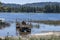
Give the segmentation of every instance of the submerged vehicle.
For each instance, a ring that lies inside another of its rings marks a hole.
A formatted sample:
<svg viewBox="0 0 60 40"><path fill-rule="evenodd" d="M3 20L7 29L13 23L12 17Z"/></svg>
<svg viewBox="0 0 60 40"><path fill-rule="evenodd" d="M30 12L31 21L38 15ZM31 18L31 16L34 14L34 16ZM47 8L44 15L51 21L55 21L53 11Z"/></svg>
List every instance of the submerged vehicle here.
<svg viewBox="0 0 60 40"><path fill-rule="evenodd" d="M31 24L28 24L24 21L23 20L20 24L20 22L16 22L16 29L19 31L20 35L26 35L30 33L31 33L31 26L32 28Z"/></svg>

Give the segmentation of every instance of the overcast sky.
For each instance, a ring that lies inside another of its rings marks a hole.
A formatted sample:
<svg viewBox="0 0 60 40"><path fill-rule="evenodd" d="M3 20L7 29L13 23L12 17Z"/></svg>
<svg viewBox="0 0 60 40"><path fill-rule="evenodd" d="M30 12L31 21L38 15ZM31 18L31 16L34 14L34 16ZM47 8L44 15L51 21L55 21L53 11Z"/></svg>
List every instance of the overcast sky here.
<svg viewBox="0 0 60 40"><path fill-rule="evenodd" d="M11 3L22 4L30 3L41 2L60 2L60 0L0 0L1 2L6 3Z"/></svg>

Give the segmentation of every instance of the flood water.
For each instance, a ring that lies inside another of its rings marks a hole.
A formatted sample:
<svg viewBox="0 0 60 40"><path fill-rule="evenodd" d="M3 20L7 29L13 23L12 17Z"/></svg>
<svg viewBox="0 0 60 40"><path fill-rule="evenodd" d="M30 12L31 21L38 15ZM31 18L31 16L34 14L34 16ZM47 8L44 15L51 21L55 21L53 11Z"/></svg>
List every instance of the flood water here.
<svg viewBox="0 0 60 40"><path fill-rule="evenodd" d="M19 36L19 34L16 30L16 22L15 24L16 19L19 19L19 21L24 20L32 19L33 20L60 20L60 14L44 14L36 13L38 14L34 13L36 14L32 13L34 14L29 13L31 14L23 13L22 14L16 13L15 14L13 13L14 14L10 13L9 14L7 13L2 14L4 13L0 13L0 18L4 18L5 20L6 21L10 23L11 25L7 27L2 27L4 28L0 29L0 36L8 36L6 35L13 36L17 36L17 33ZM31 29L31 33L29 34L34 34L41 33L43 31L60 31L60 25L49 25L40 23L39 26L40 27L37 27L33 26ZM32 25L36 25L39 23L32 23ZM15 21L13 23L9 22L11 21Z"/></svg>

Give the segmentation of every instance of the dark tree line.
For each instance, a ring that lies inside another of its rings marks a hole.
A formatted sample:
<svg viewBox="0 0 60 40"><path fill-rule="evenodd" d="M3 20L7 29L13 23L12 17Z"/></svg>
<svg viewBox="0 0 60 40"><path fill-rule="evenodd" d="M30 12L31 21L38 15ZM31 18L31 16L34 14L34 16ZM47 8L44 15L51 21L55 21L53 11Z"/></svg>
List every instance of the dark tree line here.
<svg viewBox="0 0 60 40"><path fill-rule="evenodd" d="M50 13L60 13L60 5L46 5L44 9L46 10L43 12Z"/></svg>
<svg viewBox="0 0 60 40"><path fill-rule="evenodd" d="M27 7L22 6L18 8L19 7L14 7L16 8L12 7L2 6L2 3L0 1L0 12L35 12L36 13L37 12L42 13L40 12L47 13L60 13L60 5L47 5L44 7L29 7L25 6Z"/></svg>

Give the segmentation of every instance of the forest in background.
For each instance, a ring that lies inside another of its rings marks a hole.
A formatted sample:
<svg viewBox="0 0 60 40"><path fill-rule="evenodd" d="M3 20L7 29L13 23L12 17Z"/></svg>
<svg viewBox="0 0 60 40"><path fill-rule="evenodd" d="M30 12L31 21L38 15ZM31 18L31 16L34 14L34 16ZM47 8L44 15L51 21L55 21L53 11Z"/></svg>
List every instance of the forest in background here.
<svg viewBox="0 0 60 40"><path fill-rule="evenodd" d="M60 13L60 3L50 3L50 4L48 4L49 2L48 3L46 2L44 6L42 6L44 3L43 4L40 3L40 4L39 3L35 3L35 4L33 3L32 4L19 5L19 4L8 4L9 6L7 6L8 5L0 2L0 12L32 12L32 13ZM35 5L35 6L32 6L32 5ZM38 5L40 5L39 7ZM41 8L40 6L42 6ZM36 5L35 4L36 4ZM38 5L37 5L38 4ZM13 6L12 6L13 5ZM29 5L29 6L28 5Z"/></svg>

